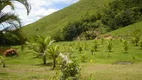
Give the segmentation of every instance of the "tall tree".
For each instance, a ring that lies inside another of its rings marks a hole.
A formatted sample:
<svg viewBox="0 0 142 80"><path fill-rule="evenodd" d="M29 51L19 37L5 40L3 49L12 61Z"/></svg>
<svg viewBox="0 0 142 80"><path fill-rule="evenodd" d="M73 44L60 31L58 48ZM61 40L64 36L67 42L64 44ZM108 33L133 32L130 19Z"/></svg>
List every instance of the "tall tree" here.
<svg viewBox="0 0 142 80"><path fill-rule="evenodd" d="M18 2L24 5L27 11L27 13L28 15L31 9L31 7L27 1L28 0L0 0L0 23L2 26L6 26L4 25L5 23L11 25L11 26L15 26L16 28L17 24L20 24L17 26L21 26L20 20L17 15L10 13L3 13L2 9L3 11L5 7L10 6L13 11L15 9L14 4L14 2ZM17 21L18 23L16 23Z"/></svg>
<svg viewBox="0 0 142 80"><path fill-rule="evenodd" d="M22 33L21 30L21 24L20 20L18 16L12 13L4 13L3 11L5 7L10 6L13 11L15 9L14 4L16 2L18 2L25 6L25 7L27 11L27 15L28 15L31 9L31 7L27 1L28 0L0 0L0 27L7 27L5 28L4 29L0 31L0 34L3 34L3 31L9 31L9 28L13 27L17 30L13 33L17 32L16 33L15 35L17 36L17 34L20 40L21 40L21 44L23 44L23 40L24 38L21 33Z"/></svg>

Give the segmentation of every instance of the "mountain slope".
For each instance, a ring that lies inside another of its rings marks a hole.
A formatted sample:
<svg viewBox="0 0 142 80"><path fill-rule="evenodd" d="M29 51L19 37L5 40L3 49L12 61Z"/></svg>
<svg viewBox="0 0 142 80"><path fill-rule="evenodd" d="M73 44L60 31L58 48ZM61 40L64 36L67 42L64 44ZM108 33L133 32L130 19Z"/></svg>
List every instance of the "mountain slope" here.
<svg viewBox="0 0 142 80"><path fill-rule="evenodd" d="M126 27L115 30L102 35L101 36L107 35L111 35L116 37L120 36L125 38L126 37L131 37L135 31L139 31L142 32L142 26L141 28L142 24L142 20L141 22L138 22L131 25L127 26Z"/></svg>
<svg viewBox="0 0 142 80"><path fill-rule="evenodd" d="M27 37L35 36L36 35L40 34L47 35L51 35L51 36L56 33L59 29L61 29L70 22L78 21L79 20L87 16L90 16L97 12L97 10L101 10L99 9L101 8L105 5L107 5L107 3L111 0L80 0L80 1L76 3L61 10L54 13L39 20L33 23L28 25L23 28L23 31Z"/></svg>

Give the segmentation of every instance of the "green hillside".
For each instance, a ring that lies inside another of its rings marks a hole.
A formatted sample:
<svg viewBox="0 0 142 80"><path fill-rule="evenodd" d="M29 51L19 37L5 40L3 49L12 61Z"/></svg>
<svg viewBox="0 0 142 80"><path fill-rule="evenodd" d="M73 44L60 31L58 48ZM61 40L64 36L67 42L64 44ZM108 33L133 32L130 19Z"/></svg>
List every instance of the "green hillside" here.
<svg viewBox="0 0 142 80"><path fill-rule="evenodd" d="M141 22L135 23L131 25L127 26L123 28L118 29L107 33L103 35L100 36L108 35L111 35L117 37L119 36L124 37L131 37L132 36L134 32L138 31L142 32L142 20Z"/></svg>
<svg viewBox="0 0 142 80"><path fill-rule="evenodd" d="M58 30L62 28L68 24L70 22L78 21L79 20L86 17L90 16L94 14L98 11L111 0L80 0L80 1L72 5L65 8L54 13L39 20L35 22L24 27L23 30L26 36L28 37L33 36L38 34L42 34L41 33L45 35L52 35Z"/></svg>

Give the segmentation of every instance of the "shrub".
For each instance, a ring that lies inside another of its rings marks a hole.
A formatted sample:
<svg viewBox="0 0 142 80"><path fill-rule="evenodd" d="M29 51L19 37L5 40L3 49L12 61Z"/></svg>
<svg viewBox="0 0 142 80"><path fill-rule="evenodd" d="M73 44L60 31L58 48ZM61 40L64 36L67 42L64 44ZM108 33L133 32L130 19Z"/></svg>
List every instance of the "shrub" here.
<svg viewBox="0 0 142 80"><path fill-rule="evenodd" d="M128 54L128 43L125 39L123 42L123 46L126 54L127 52Z"/></svg>
<svg viewBox="0 0 142 80"><path fill-rule="evenodd" d="M91 54L94 55L94 48L91 48Z"/></svg>
<svg viewBox="0 0 142 80"><path fill-rule="evenodd" d="M78 47L79 52L81 53L83 49L82 48L80 44Z"/></svg>
<svg viewBox="0 0 142 80"><path fill-rule="evenodd" d="M0 58L0 63L2 64L3 68L7 67L5 65L4 59L1 55Z"/></svg>
<svg viewBox="0 0 142 80"><path fill-rule="evenodd" d="M107 48L110 53L112 50L112 45L113 47L112 42L111 40L109 41L107 41L107 45L108 43Z"/></svg>
<svg viewBox="0 0 142 80"><path fill-rule="evenodd" d="M138 46L139 40L140 42L141 34L142 32L140 30L136 30L132 33L133 39L132 37L132 42L136 45L134 46Z"/></svg>
<svg viewBox="0 0 142 80"><path fill-rule="evenodd" d="M80 58L81 62L86 62L87 58L86 54L84 53L85 54L81 54Z"/></svg>
<svg viewBox="0 0 142 80"><path fill-rule="evenodd" d="M95 31L93 30L89 30L85 32L84 32L80 35L81 39L84 39L85 37L85 40L91 40L97 37L97 35Z"/></svg>
<svg viewBox="0 0 142 80"><path fill-rule="evenodd" d="M62 76L61 76L60 80L78 80L79 78L80 72L80 68L77 62L73 61L75 62L67 63L63 63L61 67Z"/></svg>
<svg viewBox="0 0 142 80"><path fill-rule="evenodd" d="M138 36L134 37L133 36L132 40L136 47L137 45L138 47L139 37Z"/></svg>
<svg viewBox="0 0 142 80"><path fill-rule="evenodd" d="M104 38L101 38L101 43L104 44Z"/></svg>
<svg viewBox="0 0 142 80"><path fill-rule="evenodd" d="M94 47L95 51L98 51L99 42L96 40L94 40Z"/></svg>
<svg viewBox="0 0 142 80"><path fill-rule="evenodd" d="M84 50L87 50L87 42L85 42L84 45Z"/></svg>

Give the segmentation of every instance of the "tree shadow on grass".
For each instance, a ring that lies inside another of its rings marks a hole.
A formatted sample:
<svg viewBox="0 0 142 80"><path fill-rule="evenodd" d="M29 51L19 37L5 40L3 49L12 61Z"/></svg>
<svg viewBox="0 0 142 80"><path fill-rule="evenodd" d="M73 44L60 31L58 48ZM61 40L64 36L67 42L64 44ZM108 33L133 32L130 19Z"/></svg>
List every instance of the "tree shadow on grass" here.
<svg viewBox="0 0 142 80"><path fill-rule="evenodd" d="M52 66L52 62L49 62L45 64L34 64L37 66Z"/></svg>
<svg viewBox="0 0 142 80"><path fill-rule="evenodd" d="M0 73L0 76L7 76L9 74L7 73Z"/></svg>
<svg viewBox="0 0 142 80"><path fill-rule="evenodd" d="M117 64L126 65L130 65L134 63L131 61L117 61L114 63L112 64Z"/></svg>
<svg viewBox="0 0 142 80"><path fill-rule="evenodd" d="M50 70L60 70L59 65L58 66L57 64L55 69L52 68L53 65L52 62L49 62L45 64L35 64L35 66L46 67L51 67Z"/></svg>

